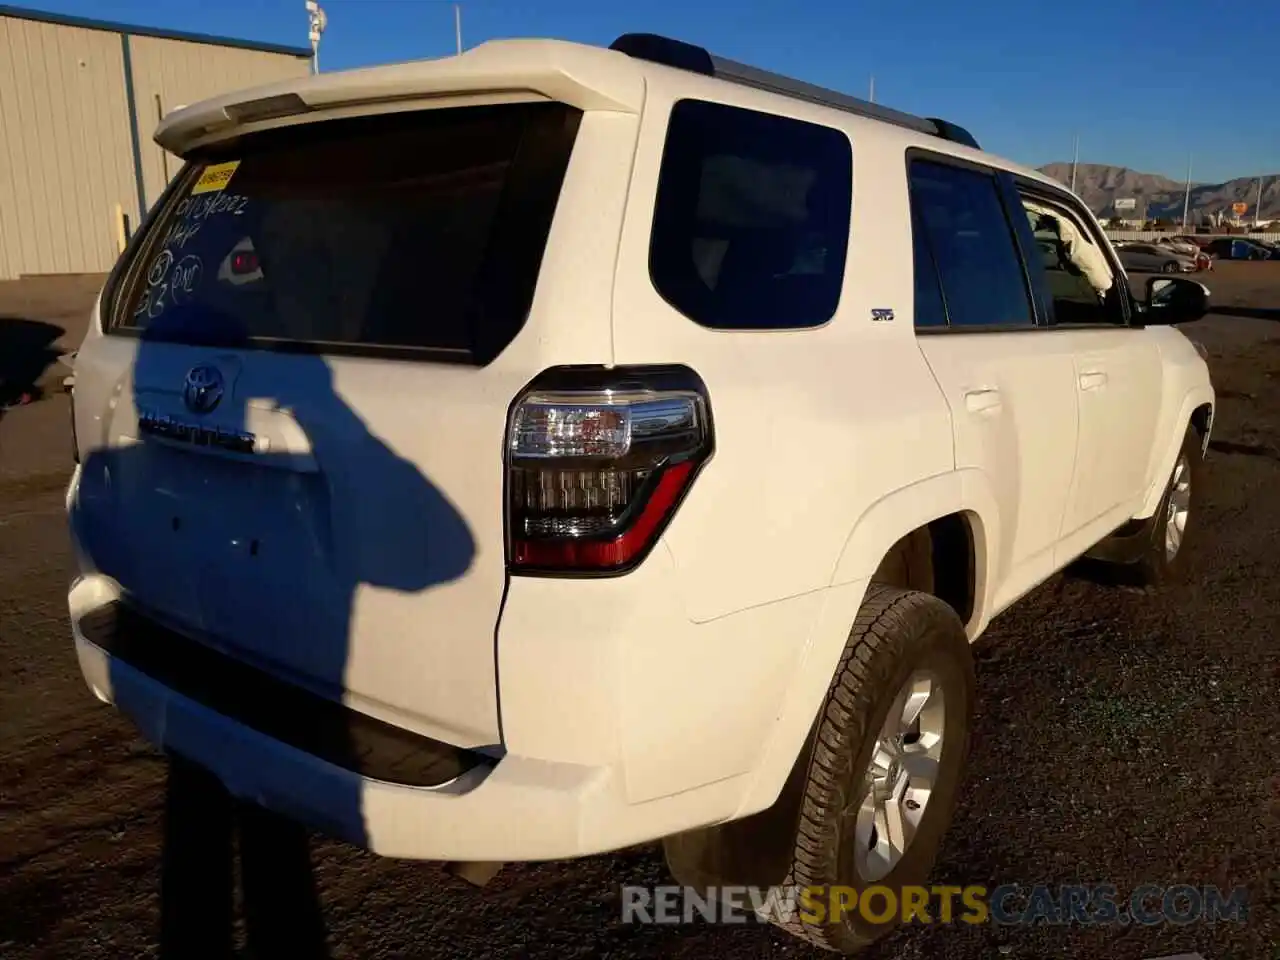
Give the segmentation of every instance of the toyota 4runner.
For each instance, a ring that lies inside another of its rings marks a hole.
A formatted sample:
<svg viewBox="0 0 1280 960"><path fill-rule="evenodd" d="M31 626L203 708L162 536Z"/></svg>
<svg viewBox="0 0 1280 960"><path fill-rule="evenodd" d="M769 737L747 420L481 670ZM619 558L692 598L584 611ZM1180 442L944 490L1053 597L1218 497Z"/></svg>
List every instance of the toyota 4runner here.
<svg viewBox="0 0 1280 960"><path fill-rule="evenodd" d="M165 749L210 769L233 793L384 855L472 864L578 857L664 837L669 866L686 883L915 884L925 880L956 801L975 698L970 646L995 615L1075 560L1136 586L1177 574L1187 549L1215 402L1205 360L1174 324L1202 316L1209 292L1191 279L1156 277L1136 291L1091 212L1057 182L984 153L966 131L743 66L674 40L629 34L607 49L543 40L490 42L450 59L312 76L192 104L164 119L155 140L186 161L107 280L77 360L73 411L78 463L66 500L80 572L68 595L76 648L87 684ZM836 923L791 928L823 946L850 951L881 933L852 912Z"/></svg>

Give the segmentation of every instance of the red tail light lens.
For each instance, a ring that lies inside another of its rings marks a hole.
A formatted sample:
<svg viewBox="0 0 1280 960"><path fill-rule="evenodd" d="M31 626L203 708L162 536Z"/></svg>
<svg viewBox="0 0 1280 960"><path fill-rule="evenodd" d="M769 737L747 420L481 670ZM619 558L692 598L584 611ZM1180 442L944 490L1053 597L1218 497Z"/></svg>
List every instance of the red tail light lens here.
<svg viewBox="0 0 1280 960"><path fill-rule="evenodd" d="M233 274L242 275L254 273L259 269L259 262L257 254L251 251L241 251L233 254L231 260L231 269Z"/></svg>
<svg viewBox="0 0 1280 960"><path fill-rule="evenodd" d="M513 406L508 433L507 513L510 566L513 572L600 575L624 573L644 560L712 451L710 408L702 382L684 368L648 368L628 371L552 371L539 380L555 382L540 389L536 381Z"/></svg>

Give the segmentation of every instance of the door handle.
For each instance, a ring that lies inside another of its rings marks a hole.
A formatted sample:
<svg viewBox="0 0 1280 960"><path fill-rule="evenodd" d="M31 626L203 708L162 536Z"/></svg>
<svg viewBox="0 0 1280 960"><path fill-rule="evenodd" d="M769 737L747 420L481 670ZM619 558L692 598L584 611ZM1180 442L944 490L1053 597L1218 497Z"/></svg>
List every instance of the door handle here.
<svg viewBox="0 0 1280 960"><path fill-rule="evenodd" d="M977 388L965 391L964 396L966 409L972 413L979 413L992 412L1000 409L1002 402L1000 391L994 388Z"/></svg>
<svg viewBox="0 0 1280 960"><path fill-rule="evenodd" d="M1108 381L1108 377L1106 373L1102 371L1088 371L1083 373L1079 377L1079 385L1082 390L1093 390L1098 389L1106 385Z"/></svg>

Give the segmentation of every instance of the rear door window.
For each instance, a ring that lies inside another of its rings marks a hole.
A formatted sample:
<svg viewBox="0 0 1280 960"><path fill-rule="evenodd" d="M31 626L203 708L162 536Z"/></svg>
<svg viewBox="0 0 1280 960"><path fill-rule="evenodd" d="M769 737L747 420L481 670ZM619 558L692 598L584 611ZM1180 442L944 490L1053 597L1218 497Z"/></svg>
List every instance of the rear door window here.
<svg viewBox="0 0 1280 960"><path fill-rule="evenodd" d="M685 99L673 106L658 184L649 258L653 285L669 304L702 326L723 329L778 329L811 327L827 323L836 311L843 281L852 203L852 150L848 136L833 128L730 106Z"/></svg>
<svg viewBox="0 0 1280 960"><path fill-rule="evenodd" d="M918 217L912 216L914 292L914 327L919 328L941 328L947 325L946 308L942 296L937 266L928 242L927 234Z"/></svg>
<svg viewBox="0 0 1280 960"><path fill-rule="evenodd" d="M330 352L415 352L483 363L514 338L527 314L580 113L561 104L528 103L458 108L312 123L252 135L196 159L149 233L114 314L116 330L177 342L314 348Z"/></svg>
<svg viewBox="0 0 1280 960"><path fill-rule="evenodd" d="M913 219L927 231L928 244L936 262L950 326L954 328L1025 327L1035 323L1024 268L994 173L918 159L910 162L910 190Z"/></svg>

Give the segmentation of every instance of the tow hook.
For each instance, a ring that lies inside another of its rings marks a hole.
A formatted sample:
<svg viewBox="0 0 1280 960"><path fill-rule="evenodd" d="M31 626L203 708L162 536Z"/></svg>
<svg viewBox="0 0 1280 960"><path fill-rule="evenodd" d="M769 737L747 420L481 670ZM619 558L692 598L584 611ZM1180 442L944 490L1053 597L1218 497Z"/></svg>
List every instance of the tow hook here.
<svg viewBox="0 0 1280 960"><path fill-rule="evenodd" d="M444 868L445 872L453 875L476 887L484 887L495 877L505 864L501 862L463 861L445 862Z"/></svg>

